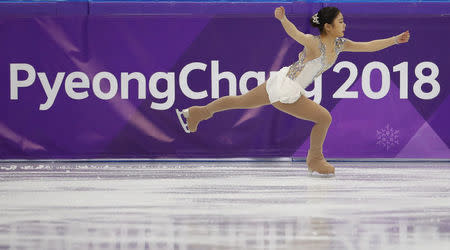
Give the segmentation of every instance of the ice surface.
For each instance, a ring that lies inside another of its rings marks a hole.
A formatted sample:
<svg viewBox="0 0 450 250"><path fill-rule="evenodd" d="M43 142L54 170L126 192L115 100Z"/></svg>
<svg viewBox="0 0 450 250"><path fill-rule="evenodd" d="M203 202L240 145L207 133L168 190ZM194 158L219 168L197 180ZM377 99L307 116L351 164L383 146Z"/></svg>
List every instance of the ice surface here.
<svg viewBox="0 0 450 250"><path fill-rule="evenodd" d="M332 178L309 178L305 162L187 162L83 163L0 163L0 249L176 249L180 250L241 249L424 249L450 249L450 163L393 163L347 162L333 163L336 168L336 176Z"/></svg>

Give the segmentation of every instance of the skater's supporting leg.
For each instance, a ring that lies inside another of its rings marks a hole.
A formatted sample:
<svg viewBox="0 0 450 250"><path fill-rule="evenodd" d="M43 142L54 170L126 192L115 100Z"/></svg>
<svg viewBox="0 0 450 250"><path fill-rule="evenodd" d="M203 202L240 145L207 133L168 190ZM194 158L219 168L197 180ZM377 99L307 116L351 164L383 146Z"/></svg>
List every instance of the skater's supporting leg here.
<svg viewBox="0 0 450 250"><path fill-rule="evenodd" d="M330 113L323 107L302 95L296 102L289 104L280 103L280 102L273 103L274 107L293 116L298 118L315 122L310 135L310 149L308 152L307 162L310 170L325 174L334 173L334 168L330 164L326 162L323 156L322 149L327 132L332 120Z"/></svg>
<svg viewBox="0 0 450 250"><path fill-rule="evenodd" d="M314 150L322 150L322 148L327 132L332 120L330 113L323 107L311 100L302 95L296 102L289 104L280 103L280 102L273 103L274 107L282 111L300 119L307 120L315 122L311 132L310 143L310 148Z"/></svg>

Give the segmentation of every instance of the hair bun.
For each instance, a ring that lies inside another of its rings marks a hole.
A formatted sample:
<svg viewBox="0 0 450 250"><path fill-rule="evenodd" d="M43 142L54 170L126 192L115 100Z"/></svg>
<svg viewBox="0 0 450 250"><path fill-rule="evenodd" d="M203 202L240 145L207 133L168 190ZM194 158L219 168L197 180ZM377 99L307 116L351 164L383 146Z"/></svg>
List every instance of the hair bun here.
<svg viewBox="0 0 450 250"><path fill-rule="evenodd" d="M313 15L310 19L310 24L314 27L320 27L320 24L319 19L317 13Z"/></svg>
<svg viewBox="0 0 450 250"><path fill-rule="evenodd" d="M333 24L334 19L337 17L340 12L338 8L330 6L328 6L322 8L310 18L310 23L312 27L314 27L319 28L320 32L320 33L324 32L324 27L326 23L331 24Z"/></svg>

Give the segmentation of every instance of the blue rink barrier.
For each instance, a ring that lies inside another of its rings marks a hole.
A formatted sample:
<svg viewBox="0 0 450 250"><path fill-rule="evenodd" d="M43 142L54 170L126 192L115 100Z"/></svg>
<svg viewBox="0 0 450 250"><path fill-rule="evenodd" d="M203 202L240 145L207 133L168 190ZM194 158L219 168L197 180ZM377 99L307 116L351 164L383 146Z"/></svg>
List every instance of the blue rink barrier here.
<svg viewBox="0 0 450 250"><path fill-rule="evenodd" d="M190 14L206 15L229 14L267 14L272 13L274 8L281 5L285 7L287 14L295 14L309 12L317 7L330 5L339 6L352 6L352 8L345 10L347 14L358 14L365 15L369 13L376 14L390 14L401 13L402 15L409 14L448 15L450 12L450 6L448 1L433 1L429 0L417 1L406 0L388 1L377 1L373 0L365 1L355 1L351 0L341 1L273 1L264 0L250 1L204 1L200 0L192 1L142 1L102 0L38 1L28 1L0 1L0 16L59 16L82 15L133 15Z"/></svg>
<svg viewBox="0 0 450 250"><path fill-rule="evenodd" d="M450 4L446 2L414 1L381 2L329 1L244 2L92 1L0 1L0 18L2 25L0 72L2 82L0 96L0 159L119 159L262 158L285 157L289 159L305 158L308 148L312 123L281 114L270 106L249 118L244 111L225 112L203 124L198 134L185 135L174 110L204 104L221 96L246 93L254 84L264 82L271 73L297 60L301 45L294 43L274 17L274 7L284 6L290 19L305 32L313 34L318 32L309 25L309 17L323 6L336 6L341 10L349 26L345 36L358 42L392 37L409 29L413 35L410 42L372 53L342 53L336 65L311 86L312 99L331 112L333 119L325 144L324 153L328 159L352 158L448 160L450 140L448 113L450 101L448 97L449 61L444 51L448 46L448 34L441 31L450 25ZM139 88L118 77L130 72L140 75ZM73 76L81 75L87 84L74 94ZM342 94L342 89L350 82L356 97ZM429 37L441 37L430 46ZM350 79L347 69L358 78ZM220 80L231 74L229 82ZM190 92L204 93L200 98Z"/></svg>

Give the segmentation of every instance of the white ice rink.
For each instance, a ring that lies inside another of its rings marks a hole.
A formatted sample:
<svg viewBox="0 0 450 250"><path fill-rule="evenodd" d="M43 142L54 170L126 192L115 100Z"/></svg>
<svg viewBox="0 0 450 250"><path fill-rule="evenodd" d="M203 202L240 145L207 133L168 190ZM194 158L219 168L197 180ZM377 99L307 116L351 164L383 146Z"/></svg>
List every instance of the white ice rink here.
<svg viewBox="0 0 450 250"><path fill-rule="evenodd" d="M4 163L0 164L0 249L162 249L183 250L240 249L361 249L450 250L450 163L341 162L332 164L336 166L336 177L327 179L308 177L305 162L198 162L72 163L27 162L17 163Z"/></svg>

